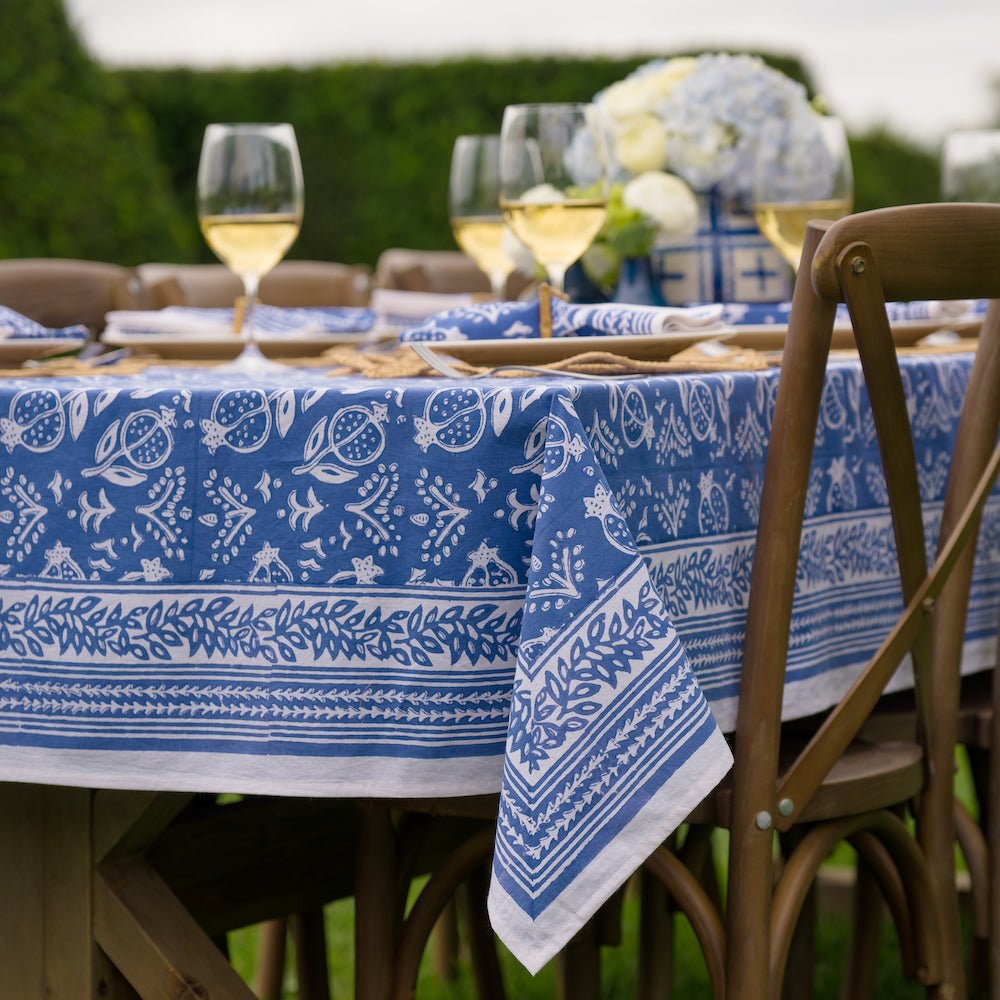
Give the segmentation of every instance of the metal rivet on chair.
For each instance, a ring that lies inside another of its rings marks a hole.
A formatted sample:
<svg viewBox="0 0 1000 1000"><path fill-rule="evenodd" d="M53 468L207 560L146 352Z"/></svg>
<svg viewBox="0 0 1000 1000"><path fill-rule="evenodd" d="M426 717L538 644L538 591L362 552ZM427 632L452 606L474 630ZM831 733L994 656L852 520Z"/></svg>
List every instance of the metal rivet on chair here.
<svg viewBox="0 0 1000 1000"><path fill-rule="evenodd" d="M929 614L933 611L934 606L935 602L933 598L927 597L929 598L924 599L921 605L921 608L924 613Z"/></svg>
<svg viewBox="0 0 1000 1000"><path fill-rule="evenodd" d="M783 817L788 817L794 812L794 804L792 800L788 798L783 798L778 805L778 812Z"/></svg>
<svg viewBox="0 0 1000 1000"><path fill-rule="evenodd" d="M763 831L768 830L773 826L773 820L771 815L767 810L758 812L755 818L755 824L758 829Z"/></svg>
<svg viewBox="0 0 1000 1000"><path fill-rule="evenodd" d="M866 268L866 262L864 258L857 256L852 259L850 264L851 270L854 274L859 274L864 272Z"/></svg>

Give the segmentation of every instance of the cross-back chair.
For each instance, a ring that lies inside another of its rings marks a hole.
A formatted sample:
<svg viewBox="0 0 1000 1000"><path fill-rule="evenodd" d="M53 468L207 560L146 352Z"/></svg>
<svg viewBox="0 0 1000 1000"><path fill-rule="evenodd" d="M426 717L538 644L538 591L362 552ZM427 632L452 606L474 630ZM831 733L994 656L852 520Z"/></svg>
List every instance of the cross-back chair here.
<svg viewBox="0 0 1000 1000"><path fill-rule="evenodd" d="M850 840L882 889L899 931L904 970L934 997L958 997L963 991L953 853L952 772L961 653L978 519L1000 467L1000 446L995 447L1000 409L1000 304L993 302L983 326L957 433L936 556L928 569L915 455L902 379L884 304L887 300L1000 298L1000 206L945 204L887 209L809 225L792 307L768 452L751 584L731 778L692 814L691 823L727 827L730 832L728 891L724 925L698 881L667 848L659 848L647 863L691 920L706 954L715 994L734 1000L779 997L794 930L819 865L839 840ZM871 403L892 517L903 612L848 691L813 731L795 738L779 723L803 517L836 305L843 300L848 306ZM884 744L859 743L856 736L906 654L911 655L919 724L910 741ZM777 875L772 845L777 831L789 849ZM900 817L912 805L917 820L915 837Z"/></svg>
<svg viewBox="0 0 1000 1000"><path fill-rule="evenodd" d="M403 248L391 248L382 252L376 264L375 283L377 287L410 291L441 293L477 292L487 294L490 290L489 280L469 256L459 251L434 251ZM507 296L513 300L526 289L532 279L518 271L514 271L507 280Z"/></svg>
<svg viewBox="0 0 1000 1000"><path fill-rule="evenodd" d="M142 305L141 286L133 270L114 264L94 261L52 258L23 258L0 261L0 303L46 326L59 328L83 323L96 333L105 327L105 313L114 309L137 308Z"/></svg>
<svg viewBox="0 0 1000 1000"><path fill-rule="evenodd" d="M282 261L260 281L259 300L265 304L283 307L367 306L371 282L369 269L365 266L323 261ZM138 270L151 306L157 308L179 305L198 307L229 307L243 292L242 282L222 264L201 264L187 265L148 263L139 266Z"/></svg>

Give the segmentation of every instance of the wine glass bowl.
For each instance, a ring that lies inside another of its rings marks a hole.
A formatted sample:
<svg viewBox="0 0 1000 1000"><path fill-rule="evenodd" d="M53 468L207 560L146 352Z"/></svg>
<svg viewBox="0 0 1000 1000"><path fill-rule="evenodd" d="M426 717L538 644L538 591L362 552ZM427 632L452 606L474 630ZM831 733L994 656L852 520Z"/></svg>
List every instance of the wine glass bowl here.
<svg viewBox="0 0 1000 1000"><path fill-rule="evenodd" d="M269 365L256 342L253 323L253 309L260 280L282 259L299 234L303 212L303 179L294 130L290 124L209 124L206 129L198 168L197 193L199 223L207 244L221 261L242 280L245 294L244 347L235 365L241 368L261 368Z"/></svg>
<svg viewBox="0 0 1000 1000"><path fill-rule="evenodd" d="M950 133L945 139L942 150L941 171L941 184L942 196L945 201L1000 203L1000 130L971 130Z"/></svg>
<svg viewBox="0 0 1000 1000"><path fill-rule="evenodd" d="M850 214L853 204L853 174L846 131L840 119L809 112L784 119L776 119L768 123L762 131L755 161L754 178L754 216L760 230L795 271L798 267L808 221L815 219L836 220Z"/></svg>
<svg viewBox="0 0 1000 1000"><path fill-rule="evenodd" d="M451 228L457 244L489 278L493 296L497 301L504 298L507 279L516 266L505 247L505 222L500 209L499 135L463 135L456 139L451 160L449 188L449 211Z"/></svg>
<svg viewBox="0 0 1000 1000"><path fill-rule="evenodd" d="M500 190L503 215L513 233L530 249L555 288L562 291L566 269L584 253L605 222L609 189L609 160L598 110L591 104L532 104L509 106L504 112L500 143Z"/></svg>

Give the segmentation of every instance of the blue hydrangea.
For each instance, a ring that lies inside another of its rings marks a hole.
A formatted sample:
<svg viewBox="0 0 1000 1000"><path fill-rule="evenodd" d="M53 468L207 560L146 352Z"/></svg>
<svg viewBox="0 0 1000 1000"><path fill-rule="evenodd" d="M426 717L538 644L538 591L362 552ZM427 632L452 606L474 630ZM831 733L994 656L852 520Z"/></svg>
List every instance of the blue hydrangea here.
<svg viewBox="0 0 1000 1000"><path fill-rule="evenodd" d="M719 189L723 194L747 201L752 194L756 152L762 133L768 123L777 120L793 122L800 133L789 140L796 149L806 150L815 147L815 118L804 87L766 64L758 57L721 53L700 55L692 71L671 88L666 97L651 110L664 124L668 133L666 169L681 176L696 190ZM663 70L672 60L655 59L638 68L625 80L636 81ZM599 103L604 91L595 98ZM803 156L817 155L803 152Z"/></svg>

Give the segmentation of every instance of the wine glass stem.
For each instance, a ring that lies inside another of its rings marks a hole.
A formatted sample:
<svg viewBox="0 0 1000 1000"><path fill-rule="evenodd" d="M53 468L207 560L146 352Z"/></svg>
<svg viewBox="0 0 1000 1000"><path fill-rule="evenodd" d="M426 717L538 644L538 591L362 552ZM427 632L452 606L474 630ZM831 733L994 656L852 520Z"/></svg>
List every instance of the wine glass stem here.
<svg viewBox="0 0 1000 1000"><path fill-rule="evenodd" d="M506 297L507 272L491 272L489 276L491 287L491 293L494 300L499 301L503 301Z"/></svg>
<svg viewBox="0 0 1000 1000"><path fill-rule="evenodd" d="M264 358L257 341L254 323L254 315L260 278L256 275L245 275L241 277L244 285L244 295L245 299L244 310L243 337L244 344L241 356L245 360L252 357L257 358Z"/></svg>
<svg viewBox="0 0 1000 1000"><path fill-rule="evenodd" d="M550 285L557 291L561 293L564 291L565 276L567 269L567 265L547 264L546 269Z"/></svg>

